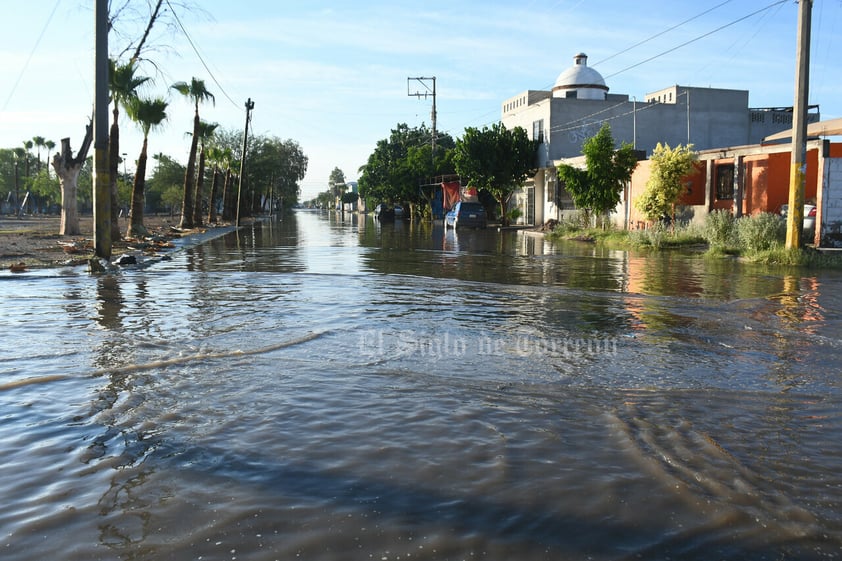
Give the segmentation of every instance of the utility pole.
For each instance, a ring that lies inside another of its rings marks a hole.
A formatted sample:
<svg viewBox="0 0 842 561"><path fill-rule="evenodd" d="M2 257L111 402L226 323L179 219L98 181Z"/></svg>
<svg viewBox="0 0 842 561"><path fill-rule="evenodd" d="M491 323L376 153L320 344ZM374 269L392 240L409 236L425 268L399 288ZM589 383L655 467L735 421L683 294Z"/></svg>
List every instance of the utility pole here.
<svg viewBox="0 0 842 561"><path fill-rule="evenodd" d="M787 220L786 249L801 247L803 222L803 210L806 176L806 144L807 114L809 90L809 71L812 0L799 0L795 82L795 96L793 110L791 164Z"/></svg>
<svg viewBox="0 0 842 561"><path fill-rule="evenodd" d="M245 162L246 158L247 146L248 130L252 111L254 107L254 103L249 97L245 104L246 110L246 115L242 149L240 171L238 184L237 205L236 209L235 226L239 228L240 214L240 210L241 196Z"/></svg>
<svg viewBox="0 0 842 561"><path fill-rule="evenodd" d="M94 209L93 229L95 254L102 259L110 260L112 247L111 230L111 201L108 150L109 141L108 134L108 39L108 0L95 0L95 81L94 118L94 186L93 191Z"/></svg>
<svg viewBox="0 0 842 561"><path fill-rule="evenodd" d="M432 136L432 157L435 158L436 142L437 135L436 122L437 115L436 108L436 77L411 77L407 78L408 96L412 96L425 99L430 95L432 98L432 110L431 114ZM411 84L415 80L422 89L411 90Z"/></svg>

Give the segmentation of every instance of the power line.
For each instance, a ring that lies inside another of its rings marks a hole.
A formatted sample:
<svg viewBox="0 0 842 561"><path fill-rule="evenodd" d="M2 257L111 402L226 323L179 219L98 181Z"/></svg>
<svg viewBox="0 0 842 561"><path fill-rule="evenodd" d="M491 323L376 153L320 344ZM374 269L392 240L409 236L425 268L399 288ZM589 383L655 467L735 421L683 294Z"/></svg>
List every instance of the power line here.
<svg viewBox="0 0 842 561"><path fill-rule="evenodd" d="M215 76L208 66L197 47L174 10L171 5L169 0L166 0L167 4L171 11L179 27L187 39L189 43L205 69L211 77L211 78L223 94L235 107L239 108L241 106L231 98L216 78Z"/></svg>
<svg viewBox="0 0 842 561"><path fill-rule="evenodd" d="M705 11L664 30L641 41L600 61L593 64L593 66L597 66L620 55L644 44L680 27L713 11L730 2L732 0L725 0L725 1Z"/></svg>
<svg viewBox="0 0 842 561"><path fill-rule="evenodd" d="M767 6L721 26L713 30L689 40L676 46L637 63L622 69L609 75L604 78L610 78L654 60L688 45L707 37L736 24L781 4L791 1L792 0L779 0Z"/></svg>
<svg viewBox="0 0 842 561"><path fill-rule="evenodd" d="M60 0L57 0L41 31L33 47L28 56L23 68L21 70L7 98L4 103L2 111L6 111L7 108L30 63L32 58L38 47L57 10Z"/></svg>

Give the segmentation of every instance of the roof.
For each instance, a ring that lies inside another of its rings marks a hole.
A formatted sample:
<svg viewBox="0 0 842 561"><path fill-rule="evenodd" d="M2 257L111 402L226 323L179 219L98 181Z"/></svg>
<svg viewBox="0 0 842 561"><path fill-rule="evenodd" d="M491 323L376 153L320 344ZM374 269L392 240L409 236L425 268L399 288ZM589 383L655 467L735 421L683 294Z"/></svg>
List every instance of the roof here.
<svg viewBox="0 0 842 561"><path fill-rule="evenodd" d="M562 72L558 77L552 89L569 89L585 87L590 88L608 89L603 78L599 72L587 66L587 55L580 53L574 56L575 64Z"/></svg>
<svg viewBox="0 0 842 561"><path fill-rule="evenodd" d="M811 137L822 136L833 136L842 135L842 118L838 118L811 123L807 124L807 136ZM791 139L793 135L793 129L788 129L768 136L763 139L764 142L779 140Z"/></svg>

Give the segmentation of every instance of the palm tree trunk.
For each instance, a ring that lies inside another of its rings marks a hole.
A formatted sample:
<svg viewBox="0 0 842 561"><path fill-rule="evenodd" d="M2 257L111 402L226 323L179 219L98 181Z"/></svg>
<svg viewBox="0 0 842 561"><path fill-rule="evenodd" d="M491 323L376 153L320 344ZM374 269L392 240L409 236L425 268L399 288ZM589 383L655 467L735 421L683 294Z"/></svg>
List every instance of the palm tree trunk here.
<svg viewBox="0 0 842 561"><path fill-rule="evenodd" d="M222 198L223 202L223 207L222 216L223 220L228 221L232 220L233 215L232 202L232 175L230 166L226 171L223 189L223 194Z"/></svg>
<svg viewBox="0 0 842 561"><path fill-rule="evenodd" d="M202 226L203 221L202 216L202 196L204 180L205 154L204 144L199 154L198 163L198 168L196 178L196 185L195 189L193 214L194 226Z"/></svg>
<svg viewBox="0 0 842 561"><path fill-rule="evenodd" d="M180 227L184 229L192 228L195 226L193 218L194 210L193 196L194 192L193 182L195 178L195 169L197 149L200 126L200 121L198 107L195 112L194 121L193 133L184 182L183 198Z"/></svg>
<svg viewBox="0 0 842 561"><path fill-rule="evenodd" d="M217 219L215 202L218 192L218 186L220 171L218 166L214 164L213 177L210 195L209 198L209 208L208 223L211 224L215 223Z"/></svg>
<svg viewBox="0 0 842 561"><path fill-rule="evenodd" d="M127 234L134 237L147 235L148 232L144 225L145 181L145 174L147 162L147 152L148 138L144 137L142 148L137 164L137 167L132 190L131 211L131 219Z"/></svg>

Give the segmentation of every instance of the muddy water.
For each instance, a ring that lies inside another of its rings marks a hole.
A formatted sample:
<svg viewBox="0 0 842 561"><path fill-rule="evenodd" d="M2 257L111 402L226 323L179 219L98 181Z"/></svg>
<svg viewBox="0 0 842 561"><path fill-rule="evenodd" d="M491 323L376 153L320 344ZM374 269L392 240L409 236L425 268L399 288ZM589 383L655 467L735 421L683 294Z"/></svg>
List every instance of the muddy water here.
<svg viewBox="0 0 842 561"><path fill-rule="evenodd" d="M4 560L177 559L830 559L842 557L842 277L838 273L773 270L673 253L641 255L575 243L553 244L514 232L458 232L303 212L176 253L172 261L98 278L73 270L0 279L0 554Z"/></svg>

